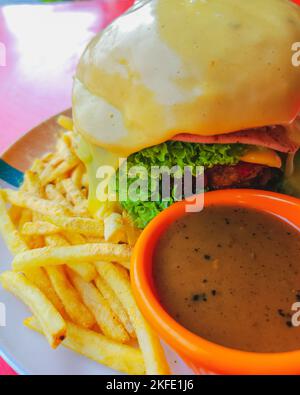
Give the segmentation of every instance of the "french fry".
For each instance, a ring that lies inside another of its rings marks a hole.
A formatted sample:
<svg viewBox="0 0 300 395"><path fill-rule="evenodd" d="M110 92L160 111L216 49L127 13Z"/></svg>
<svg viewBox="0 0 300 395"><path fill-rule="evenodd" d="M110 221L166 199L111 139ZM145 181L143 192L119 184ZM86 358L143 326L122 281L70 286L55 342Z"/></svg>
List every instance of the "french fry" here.
<svg viewBox="0 0 300 395"><path fill-rule="evenodd" d="M63 180L62 181L62 185L65 191L67 199L70 202L74 205L74 211L80 215L89 217L88 208L88 203L87 201L81 192L78 188L70 178L67 179Z"/></svg>
<svg viewBox="0 0 300 395"><path fill-rule="evenodd" d="M85 241L85 243L95 244L96 243L103 243L104 241L104 239L100 237L90 236L86 236ZM80 244L84 244L82 243L77 243Z"/></svg>
<svg viewBox="0 0 300 395"><path fill-rule="evenodd" d="M40 289L30 283L30 282L25 276L20 273L16 273L7 271L0 275L0 281L3 287L22 300L30 309L37 318L49 343L52 348L56 348L66 336L66 323L60 314L53 305L40 290Z"/></svg>
<svg viewBox="0 0 300 395"><path fill-rule="evenodd" d="M54 216L46 216L45 219L50 222L59 227L64 231L72 233L79 233L83 235L90 236L95 236L99 237L103 235L103 223L97 220L91 218L75 217L68 217L61 215L56 215Z"/></svg>
<svg viewBox="0 0 300 395"><path fill-rule="evenodd" d="M45 166L45 164L43 160L39 159L35 159L31 168L31 171L35 172L39 174L42 172Z"/></svg>
<svg viewBox="0 0 300 395"><path fill-rule="evenodd" d="M47 173L49 172L62 163L63 161L64 160L62 155L59 155L56 153L52 155L52 156L45 167L44 171L42 172L41 177L45 177L45 173ZM57 146L58 144L58 146L62 144L62 140L58 140ZM64 148L65 148L65 144L63 143Z"/></svg>
<svg viewBox="0 0 300 395"><path fill-rule="evenodd" d="M37 235L51 235L56 234L60 232L60 228L48 222L42 221L37 221L33 222L26 222L23 226L21 230L21 234L24 235L30 236Z"/></svg>
<svg viewBox="0 0 300 395"><path fill-rule="evenodd" d="M5 272L0 277L3 287L11 291L28 305L35 316L25 321L25 325L45 334L51 346L55 349L61 342L67 347L106 366L131 374L144 374L146 369L148 374L165 374L169 372L159 341L141 315L133 298L130 283L129 272L131 252L140 233L118 203L103 203L93 219L89 212L87 200L89 188L89 180L85 167L76 154L74 133L70 131L61 134L57 142L55 152L49 153L34 161L32 168L25 173L24 182L19 191L7 190L0 191L0 231L15 257L13 261L13 272ZM60 117L58 121L65 130L73 130L73 121L67 117ZM141 350L123 343L136 344L136 338L140 344ZM9 209L7 203L12 204Z"/></svg>
<svg viewBox="0 0 300 395"><path fill-rule="evenodd" d="M77 157L74 147L74 135L73 131L67 131L62 134L61 139L58 140L58 145L57 143L58 148L58 152L64 159L64 160L71 154L75 154ZM59 149L59 145L60 145L62 149Z"/></svg>
<svg viewBox="0 0 300 395"><path fill-rule="evenodd" d="M5 200L14 205L32 210L42 214L52 216L67 215L66 209L63 208L59 205L54 202L39 198L28 193L20 191L16 191L5 189L3 192Z"/></svg>
<svg viewBox="0 0 300 395"><path fill-rule="evenodd" d="M83 195L85 199L88 199L89 193L87 188L83 186L81 188L82 195Z"/></svg>
<svg viewBox="0 0 300 395"><path fill-rule="evenodd" d="M33 268L25 271L24 273L27 279L33 284L39 288L64 318L66 318L66 313L62 303L51 284L50 280L43 268Z"/></svg>
<svg viewBox="0 0 300 395"><path fill-rule="evenodd" d="M60 115L57 120L57 122L62 128L66 130L71 131L73 130L73 122L72 118L68 117L64 115Z"/></svg>
<svg viewBox="0 0 300 395"><path fill-rule="evenodd" d="M30 234L26 234L26 232L22 233L24 229L28 223L33 223L30 221L36 221L37 217L42 216L42 214L35 212L30 211L28 208L24 208L19 223L19 229L23 237L27 244L30 249L34 249L41 248L45 246L43 236L42 238L43 233L37 232ZM37 173L31 171L27 171L25 175L25 180L23 186L24 186L24 190L33 195L40 198L43 194L42 189L39 178Z"/></svg>
<svg viewBox="0 0 300 395"><path fill-rule="evenodd" d="M56 142L55 150L49 163L51 167L55 167L66 159L71 155L74 153L71 150L71 145L72 145L69 132L62 132Z"/></svg>
<svg viewBox="0 0 300 395"><path fill-rule="evenodd" d="M117 268L120 275L124 275L122 276L126 279L124 280L130 281L130 275L129 270L130 269L126 268L120 264L115 262L114 265Z"/></svg>
<svg viewBox="0 0 300 395"><path fill-rule="evenodd" d="M112 310L107 302L100 293L98 289L91 283L86 282L79 276L73 272L70 268L67 272L70 279L72 283L77 290L81 297L83 301L95 318L98 325L105 336L118 342L125 343L129 341L129 336L125 329Z"/></svg>
<svg viewBox="0 0 300 395"><path fill-rule="evenodd" d="M136 375L140 375L145 374L145 370L143 358L140 350L131 346L118 343L92 331L81 328L70 322L67 322L67 336L62 343L62 345L82 355L108 367L127 374ZM30 317L23 322L25 326L40 333L44 333L35 317Z"/></svg>
<svg viewBox="0 0 300 395"><path fill-rule="evenodd" d="M59 234L54 234L56 235L46 235L45 238L45 242L47 246L52 247L60 247L69 246L69 244L67 240L63 236Z"/></svg>
<svg viewBox="0 0 300 395"><path fill-rule="evenodd" d="M60 192L64 197L66 201L70 204L70 202L68 202L65 196L65 191L62 185L62 180L65 178L61 177L56 179L55 186L58 192ZM73 209L73 206L72 207Z"/></svg>
<svg viewBox="0 0 300 395"><path fill-rule="evenodd" d="M45 192L48 199L51 200L56 201L60 203L67 203L65 200L64 196L58 191L55 185L50 183L45 188ZM72 206L68 203L70 207Z"/></svg>
<svg viewBox="0 0 300 395"><path fill-rule="evenodd" d="M94 216L98 219L103 221L106 218L113 213L120 213L121 211L120 206L118 202L114 202L106 201L104 202L100 202L98 209Z"/></svg>
<svg viewBox="0 0 300 395"><path fill-rule="evenodd" d="M68 266L79 275L86 281L89 282L93 280L97 277L97 273L95 268L94 265L88 262L77 262L79 263L75 263L68 265ZM62 236L58 235L54 235L50 236L46 236L45 240L47 245L51 247L57 247L68 246L69 244Z"/></svg>
<svg viewBox="0 0 300 395"><path fill-rule="evenodd" d="M169 374L169 369L162 347L158 338L143 317L137 306L132 293L130 282L126 279L124 275L119 272L118 267L109 262L96 262L96 268L100 275L110 286L117 295L130 318L138 339L139 345L143 354L146 368L146 373L150 375Z"/></svg>
<svg viewBox="0 0 300 395"><path fill-rule="evenodd" d="M47 152L49 153L44 154L41 159L41 161L43 164L44 165L51 161L54 155L52 152ZM41 171L38 171L39 174L42 170L39 170ZM31 170L33 171L33 167Z"/></svg>
<svg viewBox="0 0 300 395"><path fill-rule="evenodd" d="M75 245L85 244L87 243L87 239L83 236L81 234L77 233L64 232L64 235L66 239L67 239L70 244Z"/></svg>
<svg viewBox="0 0 300 395"><path fill-rule="evenodd" d="M89 185L88 176L86 172L85 174L83 174L81 182L83 187L89 188Z"/></svg>
<svg viewBox="0 0 300 395"><path fill-rule="evenodd" d="M61 183L68 201L70 202L75 206L80 206L87 203L82 195L80 190L75 184L71 178L69 178L62 180Z"/></svg>
<svg viewBox="0 0 300 395"><path fill-rule="evenodd" d="M83 187L82 182L83 175L85 174L85 168L83 164L81 162L73 171L71 177L71 179L76 187L80 190L82 190Z"/></svg>
<svg viewBox="0 0 300 395"><path fill-rule="evenodd" d="M15 206L11 206L8 210L8 213L11 220L16 228L17 228L20 220L23 209L19 207Z"/></svg>
<svg viewBox="0 0 300 395"><path fill-rule="evenodd" d="M36 195L40 197L42 196L42 186L41 186L39 178L38 173L28 170L29 171L25 172L24 181L24 185L23 183L24 189L25 191L34 195Z"/></svg>
<svg viewBox="0 0 300 395"><path fill-rule="evenodd" d="M102 277L98 276L95 281L97 287L102 295L106 300L114 313L115 313L119 320L124 326L127 331L132 338L136 339L136 335L129 317L125 309L119 300L117 296L108 284L104 281Z"/></svg>
<svg viewBox="0 0 300 395"><path fill-rule="evenodd" d="M27 209L19 208L22 210L18 224L18 230L20 233L21 234L21 231L25 223L29 222L33 220L33 214L31 210ZM27 245L29 249L34 248L35 244L33 239L32 238L32 237L21 235Z"/></svg>
<svg viewBox="0 0 300 395"><path fill-rule="evenodd" d="M127 241L125 236L123 220L121 215L117 213L113 213L104 219L104 237L105 241L116 243Z"/></svg>
<svg viewBox="0 0 300 395"><path fill-rule="evenodd" d="M43 222L48 222L45 220L45 216L43 214L37 213L35 210L32 214L32 222L38 222L42 221Z"/></svg>
<svg viewBox="0 0 300 395"><path fill-rule="evenodd" d="M124 266L129 269L130 264L129 264L131 253L131 248L126 245L119 245L108 243L101 243L97 244L87 244L74 246L58 247L46 247L30 251L26 251L19 254L14 258L12 265L14 271L21 271L28 268L43 266L50 266L54 265L79 263L83 261L93 262L102 261L118 261Z"/></svg>
<svg viewBox="0 0 300 395"><path fill-rule="evenodd" d="M48 166L44 169L40 176L42 185L44 186L63 176L67 173L73 169L79 164L79 160L74 154L70 154L69 156L56 167Z"/></svg>
<svg viewBox="0 0 300 395"><path fill-rule="evenodd" d="M28 247L21 237L16 229L7 216L5 205L0 193L0 229L3 236L10 250L14 255L28 249ZM62 304L59 299L55 293L47 276L43 269L39 268L34 268L29 270L25 273L27 278L43 292L46 296L53 304L62 315L64 311Z"/></svg>
<svg viewBox="0 0 300 395"><path fill-rule="evenodd" d="M19 229L22 229L25 223L32 221L33 215L32 211L28 209L22 209L21 215L20 218L18 225Z"/></svg>
<svg viewBox="0 0 300 395"><path fill-rule="evenodd" d="M19 230L22 236L22 237L28 246L29 249L34 249L41 248L45 246L44 241L42 236L38 235L34 235L28 236L22 233L23 226L27 223L32 221L34 215L35 217L36 213L32 213L29 209L23 209L19 223Z"/></svg>
<svg viewBox="0 0 300 395"><path fill-rule="evenodd" d="M27 240L27 236L23 236L26 237L26 241L30 249L36 249L43 248L45 245L43 236L37 235L33 235L35 236L28 236L28 238Z"/></svg>
<svg viewBox="0 0 300 395"><path fill-rule="evenodd" d="M27 245L20 235L8 214L6 207L6 204L0 192L0 232L8 248L13 255L15 255L28 249Z"/></svg>
<svg viewBox="0 0 300 395"><path fill-rule="evenodd" d="M80 297L78 293L74 288L68 279L65 272L65 268L62 266L50 266L45 268L54 289L61 300L68 315L74 323L88 329L93 327L96 321L93 316L87 308L82 302Z"/></svg>
<svg viewBox="0 0 300 395"><path fill-rule="evenodd" d="M58 203L68 210L70 212L74 211L72 205L68 202L60 191L52 184L48 184L45 189L45 192L48 200L54 201Z"/></svg>

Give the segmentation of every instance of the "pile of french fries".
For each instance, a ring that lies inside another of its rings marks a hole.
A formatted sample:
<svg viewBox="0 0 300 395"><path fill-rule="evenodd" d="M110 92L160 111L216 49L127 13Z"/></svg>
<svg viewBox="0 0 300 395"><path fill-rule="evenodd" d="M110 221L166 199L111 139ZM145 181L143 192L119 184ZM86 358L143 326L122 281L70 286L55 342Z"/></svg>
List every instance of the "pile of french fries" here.
<svg viewBox="0 0 300 395"><path fill-rule="evenodd" d="M93 360L109 367L128 374L169 374L169 369L159 340L141 314L133 297L130 282L129 265L132 248L139 234L127 216L120 210L102 210L102 217L93 218L88 209L88 199L89 187L85 167L76 154L74 133L71 119L62 116L57 121L63 130L57 143L56 150L33 162L32 168L25 173L24 182L19 190L0 190L0 231L9 249L14 257L11 271L3 272L0 276L0 282L5 289L11 292L25 303L34 315L24 321L24 325L44 335L52 348L62 345Z"/></svg>

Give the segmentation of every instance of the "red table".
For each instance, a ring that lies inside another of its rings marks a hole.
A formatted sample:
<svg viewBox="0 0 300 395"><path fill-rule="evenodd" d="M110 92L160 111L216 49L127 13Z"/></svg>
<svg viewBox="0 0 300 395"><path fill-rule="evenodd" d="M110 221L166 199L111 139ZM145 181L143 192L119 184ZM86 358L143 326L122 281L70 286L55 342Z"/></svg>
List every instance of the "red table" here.
<svg viewBox="0 0 300 395"><path fill-rule="evenodd" d="M11 5L0 8L0 153L24 133L40 122L57 113L71 106L71 96L72 78L77 61L85 46L94 33L100 30L126 9L134 0L99 0L93 1L51 5ZM6 67L1 66L3 62L3 43L6 49Z"/></svg>
<svg viewBox="0 0 300 395"><path fill-rule="evenodd" d="M92 36L129 7L134 0L96 0L92 1L50 5L11 5L0 8L0 153L27 131L49 117L71 106L71 97L72 79L77 62L84 48ZM0 358L0 375L7 375L14 374L13 370ZM5 50L5 68L4 65L4 46Z"/></svg>

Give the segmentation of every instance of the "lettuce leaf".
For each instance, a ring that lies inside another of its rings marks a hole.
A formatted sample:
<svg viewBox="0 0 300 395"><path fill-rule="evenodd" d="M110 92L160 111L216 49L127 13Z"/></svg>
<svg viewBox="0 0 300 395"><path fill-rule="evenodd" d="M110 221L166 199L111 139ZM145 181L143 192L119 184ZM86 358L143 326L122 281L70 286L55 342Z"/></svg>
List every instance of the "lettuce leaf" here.
<svg viewBox="0 0 300 395"><path fill-rule="evenodd" d="M239 162L239 159L247 149L247 145L237 144L204 144L190 143L175 141L169 141L159 145L145 149L131 155L127 161L127 174L132 166L143 166L147 171L149 175L148 182L149 188L147 201L133 201L129 199L120 202L123 207L129 214L137 227L142 229L158 214L173 203L175 200L176 188L173 186L168 200L161 199L161 191L159 191L160 195L159 201L151 201L151 194L150 190L151 180L151 167L156 166L160 167L165 166L171 168L177 165L182 171L185 166L190 166L193 175L195 175L196 167L201 166L208 168L218 165L234 165ZM127 188L138 178L127 178Z"/></svg>

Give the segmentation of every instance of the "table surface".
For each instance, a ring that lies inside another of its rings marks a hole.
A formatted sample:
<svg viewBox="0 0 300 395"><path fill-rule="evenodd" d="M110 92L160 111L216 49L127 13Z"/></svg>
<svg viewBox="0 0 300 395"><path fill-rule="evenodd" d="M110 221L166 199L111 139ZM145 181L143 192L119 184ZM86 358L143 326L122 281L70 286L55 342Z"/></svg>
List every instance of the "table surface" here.
<svg viewBox="0 0 300 395"><path fill-rule="evenodd" d="M94 33L100 30L132 4L134 0L92 0L94 1L46 5L9 5L0 7L0 153L4 151L15 141L30 129L44 120L70 107L71 99L72 79L77 62L85 46ZM0 375L15 374L8 365L0 359ZM300 0L295 0L300 6Z"/></svg>
<svg viewBox="0 0 300 395"><path fill-rule="evenodd" d="M77 62L82 52L92 36L104 27L132 4L134 0L94 0L92 1L45 5L8 5L0 8L0 153L4 151L15 141L30 129L44 120L72 106L71 99L72 80ZM0 375L15 374L6 363L0 359Z"/></svg>
<svg viewBox="0 0 300 395"><path fill-rule="evenodd" d="M27 131L49 117L71 106L71 97L72 79L77 62L87 43L96 31L100 30L129 6L133 0L95 0L61 4L19 5L11 5L0 7L0 120L0 153ZM3 66L3 55L6 51L6 67Z"/></svg>

